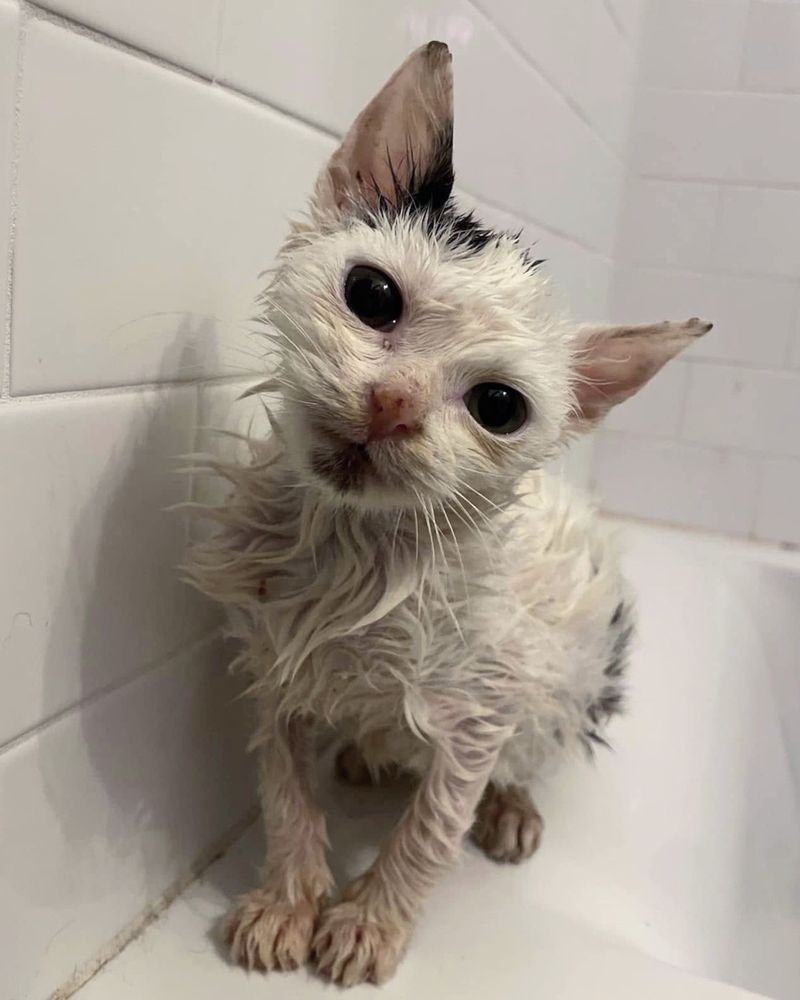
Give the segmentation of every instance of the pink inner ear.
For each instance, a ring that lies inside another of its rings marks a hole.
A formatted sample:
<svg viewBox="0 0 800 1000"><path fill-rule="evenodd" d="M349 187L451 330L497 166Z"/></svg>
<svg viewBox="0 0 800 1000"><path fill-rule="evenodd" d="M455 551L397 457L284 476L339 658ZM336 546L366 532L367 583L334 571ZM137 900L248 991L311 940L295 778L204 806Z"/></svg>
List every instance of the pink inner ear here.
<svg viewBox="0 0 800 1000"><path fill-rule="evenodd" d="M354 200L365 200L374 206L381 196L393 204L398 186L408 188L414 166L423 169L439 152L443 137L452 131L452 81L451 56L447 46L440 42L431 42L414 51L360 114L326 167L317 184L316 199L319 208L340 213Z"/></svg>
<svg viewBox="0 0 800 1000"><path fill-rule="evenodd" d="M684 323L665 322L660 324L631 327L614 327L584 330L574 367L575 381L575 413L572 423L579 426L593 423L602 418L610 408L636 393L666 363L695 339L703 335L711 328L711 324L695 318Z"/></svg>

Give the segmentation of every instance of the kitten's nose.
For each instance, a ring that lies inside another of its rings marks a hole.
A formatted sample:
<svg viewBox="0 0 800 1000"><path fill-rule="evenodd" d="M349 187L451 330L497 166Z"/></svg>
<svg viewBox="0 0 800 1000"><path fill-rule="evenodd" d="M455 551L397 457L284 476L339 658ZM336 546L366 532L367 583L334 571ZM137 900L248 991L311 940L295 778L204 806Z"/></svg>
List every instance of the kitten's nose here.
<svg viewBox="0 0 800 1000"><path fill-rule="evenodd" d="M421 406L418 398L406 389L379 386L372 389L370 400L370 411L367 435L368 441L378 440L412 434L419 430L421 417Z"/></svg>

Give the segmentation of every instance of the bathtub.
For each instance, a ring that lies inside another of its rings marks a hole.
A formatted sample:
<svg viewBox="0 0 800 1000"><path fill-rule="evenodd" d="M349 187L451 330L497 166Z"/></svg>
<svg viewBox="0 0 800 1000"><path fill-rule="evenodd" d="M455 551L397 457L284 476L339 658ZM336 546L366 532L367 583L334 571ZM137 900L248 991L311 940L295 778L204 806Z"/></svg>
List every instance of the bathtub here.
<svg viewBox="0 0 800 1000"><path fill-rule="evenodd" d="M629 713L611 729L612 751L599 750L593 765L576 761L535 791L546 824L544 842L534 859L517 869L492 865L468 844L463 864L435 889L398 976L379 991L361 986L347 996L427 1000L444 997L558 1000L724 1000L756 994L793 1000L800 994L800 555L666 529L625 524L626 569L639 595L640 634L630 673ZM80 1000L173 1000L177 996L297 1000L331 996L329 989L305 972L263 979L226 965L208 930L238 892L253 886L262 851L260 832L256 828L170 907L166 914L79 992ZM351 877L365 866L402 807L401 791L341 788L328 777L322 783L337 878Z"/></svg>

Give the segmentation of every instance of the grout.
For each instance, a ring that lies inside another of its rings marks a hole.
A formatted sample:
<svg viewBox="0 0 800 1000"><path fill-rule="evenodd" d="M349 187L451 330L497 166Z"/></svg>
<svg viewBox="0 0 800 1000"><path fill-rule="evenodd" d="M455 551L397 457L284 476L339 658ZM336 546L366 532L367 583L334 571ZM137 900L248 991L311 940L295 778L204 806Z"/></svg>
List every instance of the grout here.
<svg viewBox="0 0 800 1000"><path fill-rule="evenodd" d="M786 452L775 452L730 445L693 440L689 438L634 430L627 428L603 427L602 434L632 439L639 442L651 441L661 444L672 444L681 448L724 456L730 455L747 459L751 461L772 460L792 461L800 464L800 455Z"/></svg>
<svg viewBox="0 0 800 1000"><path fill-rule="evenodd" d="M791 334L787 341L784 363L785 368L800 372L800 282L795 287L794 303L792 311L791 330Z"/></svg>
<svg viewBox="0 0 800 1000"><path fill-rule="evenodd" d="M6 306L3 324L2 353L0 355L0 403L11 396L13 304L18 203L19 166L21 137L21 128L24 57L28 16L24 8L20 7L18 14L16 65L13 99L13 122L11 152L9 195L9 221L5 284L6 298Z"/></svg>
<svg viewBox="0 0 800 1000"><path fill-rule="evenodd" d="M49 392L11 395L0 400L0 407L32 403L45 403L49 401L64 401L72 399L85 399L119 395L125 395L172 390L188 387L214 386L246 381L250 377L245 373L237 373L228 375L212 376L195 379L168 379L145 383L136 383L111 386L89 387L65 390L54 390Z"/></svg>
<svg viewBox="0 0 800 1000"><path fill-rule="evenodd" d="M613 263L612 258L598 249L584 242L580 239L558 228L530 216L521 210L501 203L494 199L469 190L461 185L460 190L465 195L479 204L512 216L514 220L538 227L550 235L570 243L580 249L609 263Z"/></svg>
<svg viewBox="0 0 800 1000"><path fill-rule="evenodd" d="M61 709L39 720L4 743L0 747L0 757L25 743L32 738L42 733L73 713L81 711L106 697L119 691L167 666L179 657L198 651L221 637L220 627L216 626L214 630L200 637L186 640L151 662L147 663L125 676L93 691L86 697L73 702Z"/></svg>
<svg viewBox="0 0 800 1000"><path fill-rule="evenodd" d="M227 81L222 83L212 77L186 67L167 58L99 30L67 16L50 11L29 0L20 0L20 9L28 12L31 20L49 23L88 40L136 58L162 70L174 73L192 82L221 93L262 110L266 109L296 124L310 129L315 132L337 140L341 138L340 134L321 123L305 117L281 105L250 93L246 90L238 88Z"/></svg>
<svg viewBox="0 0 800 1000"><path fill-rule="evenodd" d="M603 0L604 5L608 15L614 26L627 45L630 47L632 41L617 12L610 0Z"/></svg>
<svg viewBox="0 0 800 1000"><path fill-rule="evenodd" d="M693 175L671 174L645 171L637 175L638 180L686 184L709 185L715 185L727 188L741 188L747 190L753 190L800 191L800 181L745 180L732 178L708 177Z"/></svg>
<svg viewBox="0 0 800 1000"><path fill-rule="evenodd" d="M215 48L212 71L212 82L216 84L218 80L220 68L225 17L225 0L217 0L217 16Z"/></svg>
<svg viewBox="0 0 800 1000"><path fill-rule="evenodd" d="M564 92L534 60L523 50L515 39L497 23L484 6L484 0L469 0L470 4L526 65L545 81L551 89L582 122L619 165L624 168L625 164L620 154L599 131L585 111L571 96Z"/></svg>
<svg viewBox="0 0 800 1000"><path fill-rule="evenodd" d="M711 279L715 278L748 279L755 279L771 281L776 283L793 285L798 281L797 275L743 270L735 270L731 268L719 268L709 269L672 267L655 264L644 264L639 263L619 265L626 271L641 271L653 274L667 275L684 277L691 276Z"/></svg>
<svg viewBox="0 0 800 1000"><path fill-rule="evenodd" d="M150 904L104 945L91 959L76 968L69 980L51 994L48 1000L69 1000L127 947L142 935L192 884L200 879L210 867L222 858L259 819L259 806L254 806L212 843L159 897L154 903Z"/></svg>

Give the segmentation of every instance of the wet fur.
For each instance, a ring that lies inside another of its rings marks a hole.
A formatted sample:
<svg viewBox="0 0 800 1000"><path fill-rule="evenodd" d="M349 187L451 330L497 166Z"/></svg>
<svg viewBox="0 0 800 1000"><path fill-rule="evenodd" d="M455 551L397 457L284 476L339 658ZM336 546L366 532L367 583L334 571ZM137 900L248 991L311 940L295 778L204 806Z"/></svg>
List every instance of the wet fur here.
<svg viewBox="0 0 800 1000"><path fill-rule="evenodd" d="M249 462L209 465L231 483L227 503L206 512L221 529L193 551L189 577L196 586L226 607L258 708L258 746L268 851L262 886L239 901L228 922L228 938L234 958L251 968L285 969L313 956L319 972L345 985L388 978L403 953L424 895L458 854L479 806L479 835L492 855L518 861L537 844L542 822L521 786L562 759L603 743L605 722L621 708L632 612L613 544L581 497L542 470L573 432L629 393L708 325L673 324L620 334L576 330L554 305L547 281L513 235L487 231L451 201L449 53L433 42L410 57L360 117L320 178L308 217L293 226L261 303L277 356L276 373L252 391L272 394L271 436L249 442ZM399 763L420 777L411 804L371 868L331 907L324 820L314 802L309 768L313 735L319 725L331 726L356 747L374 775ZM368 263L391 274L404 295L404 317L389 335L367 329L348 311L341 289L353 263ZM530 420L517 434L495 437L474 423L461 399L478 381L502 381L519 389L530 403ZM370 386L387 383L412 393L424 417L422 432L400 440L369 442L365 399ZM659 354L650 348L654 336L667 344Z"/></svg>

